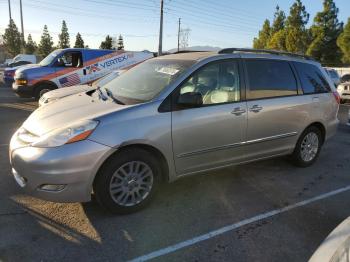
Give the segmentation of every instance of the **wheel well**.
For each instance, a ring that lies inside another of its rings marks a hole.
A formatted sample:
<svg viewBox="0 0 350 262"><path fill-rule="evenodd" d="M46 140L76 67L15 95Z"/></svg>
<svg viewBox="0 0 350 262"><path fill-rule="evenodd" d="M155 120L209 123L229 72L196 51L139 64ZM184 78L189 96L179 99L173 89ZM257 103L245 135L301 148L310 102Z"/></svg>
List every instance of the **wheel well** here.
<svg viewBox="0 0 350 262"><path fill-rule="evenodd" d="M100 169L102 168L102 167L111 157L121 153L126 149L135 148L140 148L147 151L151 154L155 156L157 160L161 160L160 161L162 173L162 177L163 181L169 181L169 169L167 161L163 154L156 148L150 145L144 144L133 144L129 145L126 145L121 147L115 152L108 157L101 166Z"/></svg>
<svg viewBox="0 0 350 262"><path fill-rule="evenodd" d="M34 93L36 92L37 88L39 88L41 86L49 86L53 88L51 89L56 89L58 88L56 84L50 81L42 81L40 82L36 84L35 83L34 89Z"/></svg>
<svg viewBox="0 0 350 262"><path fill-rule="evenodd" d="M323 124L319 122L315 122L311 124L306 128L306 129L312 126L316 127L317 128L321 131L322 139L322 143L324 143L326 136L326 130Z"/></svg>

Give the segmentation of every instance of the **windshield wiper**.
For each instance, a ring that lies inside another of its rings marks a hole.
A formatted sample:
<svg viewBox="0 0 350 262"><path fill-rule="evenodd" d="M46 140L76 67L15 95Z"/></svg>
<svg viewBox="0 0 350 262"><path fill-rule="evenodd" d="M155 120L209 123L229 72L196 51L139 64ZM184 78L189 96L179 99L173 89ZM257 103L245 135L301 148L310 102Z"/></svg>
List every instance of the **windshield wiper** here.
<svg viewBox="0 0 350 262"><path fill-rule="evenodd" d="M113 99L113 101L117 103L118 104L124 105L126 104L116 98L111 91L107 88L105 88L106 92L109 97Z"/></svg>
<svg viewBox="0 0 350 262"><path fill-rule="evenodd" d="M99 85L96 90L97 90L100 98L104 101L108 99L103 93L101 90L101 89Z"/></svg>

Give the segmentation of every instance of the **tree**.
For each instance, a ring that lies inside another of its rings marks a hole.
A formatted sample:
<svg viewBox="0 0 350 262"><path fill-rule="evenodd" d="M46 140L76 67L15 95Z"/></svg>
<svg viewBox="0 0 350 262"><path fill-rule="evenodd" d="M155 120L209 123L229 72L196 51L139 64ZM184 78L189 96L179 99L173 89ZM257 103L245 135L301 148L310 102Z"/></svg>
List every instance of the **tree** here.
<svg viewBox="0 0 350 262"><path fill-rule="evenodd" d="M84 39L83 41L81 34L78 32L76 36L76 38L74 48L83 48L85 47L84 43Z"/></svg>
<svg viewBox="0 0 350 262"><path fill-rule="evenodd" d="M58 36L59 40L58 43L58 47L63 49L65 48L69 48L70 46L70 39L67 26L65 20L63 20L62 23L61 33Z"/></svg>
<svg viewBox="0 0 350 262"><path fill-rule="evenodd" d="M345 26L343 31L340 35L337 40L337 44L338 46L341 50L343 54L342 58L342 62L345 63L350 63L350 19L349 17L347 23Z"/></svg>
<svg viewBox="0 0 350 262"><path fill-rule="evenodd" d="M29 34L27 40L26 44L25 45L25 53L28 54L32 54L36 51L37 47L37 45L33 40L31 34Z"/></svg>
<svg viewBox="0 0 350 262"><path fill-rule="evenodd" d="M124 43L123 38L120 34L118 39L117 46L117 50L124 50Z"/></svg>
<svg viewBox="0 0 350 262"><path fill-rule="evenodd" d="M286 16L283 10L280 10L279 6L277 4L275 13L274 18L271 29L271 35L267 44L267 48L269 49L282 50L286 50L285 43L286 34L285 33L285 28Z"/></svg>
<svg viewBox="0 0 350 262"><path fill-rule="evenodd" d="M271 29L271 34L274 34L280 31L280 30L284 30L285 27L286 17L285 13L282 9L281 11L278 5L276 7L275 15L274 13L274 18Z"/></svg>
<svg viewBox="0 0 350 262"><path fill-rule="evenodd" d="M342 32L343 24L339 22L337 17L339 10L336 6L333 0L324 0L323 5L323 11L316 14L313 25L312 25L310 30L313 40L310 45L307 51L307 54L313 57L322 63L327 64L339 64L341 61L341 51L337 44L337 39Z"/></svg>
<svg viewBox="0 0 350 262"><path fill-rule="evenodd" d="M308 23L309 19L309 15L306 10L305 6L302 4L301 0L296 0L296 2L292 5L290 9L290 13L286 21L286 38L285 42L287 50L291 52L302 53L306 52L309 41L308 32L306 28L306 24Z"/></svg>
<svg viewBox="0 0 350 262"><path fill-rule="evenodd" d="M48 30L47 25L44 25L43 34L42 32L41 40L38 47L38 51L41 56L45 57L50 53L52 52L53 48L53 44L52 38L49 33Z"/></svg>
<svg viewBox="0 0 350 262"><path fill-rule="evenodd" d="M267 48L269 49L280 50L285 51L286 49L286 31L283 29L282 29L273 34L269 42L268 43Z"/></svg>
<svg viewBox="0 0 350 262"><path fill-rule="evenodd" d="M108 34L105 39L105 41L102 41L100 45L100 49L114 49L113 47L113 43L112 39Z"/></svg>
<svg viewBox="0 0 350 262"><path fill-rule="evenodd" d="M270 22L267 18L264 22L262 29L262 30L259 31L259 34L258 38L254 38L253 43L253 48L258 49L266 49L271 36L271 29Z"/></svg>
<svg viewBox="0 0 350 262"><path fill-rule="evenodd" d="M19 32L17 27L13 20L11 18L9 25L7 26L9 27L5 29L5 32L3 36L4 45L8 53L9 53L13 56L15 56L21 52L21 48L22 42L21 33Z"/></svg>

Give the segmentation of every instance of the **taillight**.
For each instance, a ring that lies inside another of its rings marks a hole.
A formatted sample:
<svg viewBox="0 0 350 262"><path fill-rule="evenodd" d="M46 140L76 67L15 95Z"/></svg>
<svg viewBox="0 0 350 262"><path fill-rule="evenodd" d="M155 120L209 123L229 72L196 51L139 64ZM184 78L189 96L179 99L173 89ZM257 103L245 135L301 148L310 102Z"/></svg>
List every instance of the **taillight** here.
<svg viewBox="0 0 350 262"><path fill-rule="evenodd" d="M339 93L336 91L334 91L333 94L335 98L337 103L340 104L340 100L341 100Z"/></svg>

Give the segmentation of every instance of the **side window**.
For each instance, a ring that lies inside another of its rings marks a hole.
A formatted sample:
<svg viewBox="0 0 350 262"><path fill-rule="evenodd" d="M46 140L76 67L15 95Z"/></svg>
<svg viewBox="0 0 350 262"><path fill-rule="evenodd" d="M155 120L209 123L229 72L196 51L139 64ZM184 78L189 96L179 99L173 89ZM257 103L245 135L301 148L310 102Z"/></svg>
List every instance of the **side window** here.
<svg viewBox="0 0 350 262"><path fill-rule="evenodd" d="M216 104L240 101L240 84L238 62L236 61L225 61L210 64L203 67L198 70L187 80L181 85L180 90L180 94L191 92L196 92L201 94L203 98L203 105Z"/></svg>
<svg viewBox="0 0 350 262"><path fill-rule="evenodd" d="M296 68L301 81L302 88L305 95L306 94L323 93L331 91L331 89L327 81L323 75L323 74L319 69L319 68L314 65L305 63L298 62L294 62L294 64Z"/></svg>
<svg viewBox="0 0 350 262"><path fill-rule="evenodd" d="M249 59L245 61L249 83L249 90L247 94L248 99L270 98L284 96L297 95L297 83L293 72L288 62L284 61L272 60L264 60L262 59L250 60Z"/></svg>
<svg viewBox="0 0 350 262"><path fill-rule="evenodd" d="M80 52L74 51L76 52L68 52L64 53L60 58L59 57L56 63L56 66L65 67L77 67L75 68L82 67L83 65L82 55L81 52Z"/></svg>

